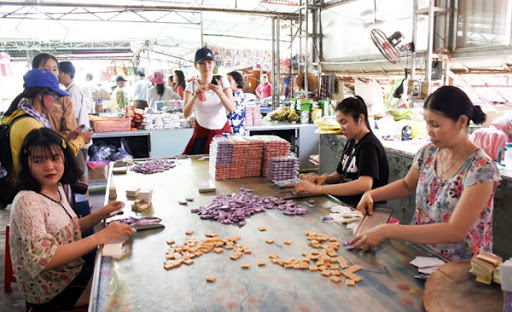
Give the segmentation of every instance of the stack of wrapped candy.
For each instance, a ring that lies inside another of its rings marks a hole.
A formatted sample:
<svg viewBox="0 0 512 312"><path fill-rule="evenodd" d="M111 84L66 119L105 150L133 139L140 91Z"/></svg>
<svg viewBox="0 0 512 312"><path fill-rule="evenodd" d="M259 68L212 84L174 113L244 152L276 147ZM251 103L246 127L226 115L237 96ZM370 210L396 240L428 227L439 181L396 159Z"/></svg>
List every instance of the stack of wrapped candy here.
<svg viewBox="0 0 512 312"><path fill-rule="evenodd" d="M262 177L268 177L268 172L270 163L270 159L273 157L284 156L288 156L290 148L290 143L284 139L277 136L260 136L263 142L263 148L264 146L263 155L263 160Z"/></svg>
<svg viewBox="0 0 512 312"><path fill-rule="evenodd" d="M481 252L473 257L471 261L471 268L470 272L476 276L476 281L482 283L491 284L493 280L498 283L500 282L500 275L498 267L502 262L502 258L498 256L491 253L485 252Z"/></svg>
<svg viewBox="0 0 512 312"><path fill-rule="evenodd" d="M231 171L231 167L233 148L233 142L226 138L222 136L217 136L212 139L210 146L209 161L209 169L210 175L216 179L225 179L230 178Z"/></svg>
<svg viewBox="0 0 512 312"><path fill-rule="evenodd" d="M233 144L232 156L231 160L230 173L229 178L242 178L246 176L246 168L247 162L249 155L248 156L249 147L250 143L241 136L230 136L229 139Z"/></svg>
<svg viewBox="0 0 512 312"><path fill-rule="evenodd" d="M257 136L250 136L248 137L244 137L245 140L250 143L249 146L247 156L247 161L245 173L245 177L259 177L261 173L262 162L263 154L263 141Z"/></svg>
<svg viewBox="0 0 512 312"><path fill-rule="evenodd" d="M289 156L282 156L278 157L274 157L270 158L269 162L268 177L269 180L274 182L296 178L298 174L299 162L298 158Z"/></svg>

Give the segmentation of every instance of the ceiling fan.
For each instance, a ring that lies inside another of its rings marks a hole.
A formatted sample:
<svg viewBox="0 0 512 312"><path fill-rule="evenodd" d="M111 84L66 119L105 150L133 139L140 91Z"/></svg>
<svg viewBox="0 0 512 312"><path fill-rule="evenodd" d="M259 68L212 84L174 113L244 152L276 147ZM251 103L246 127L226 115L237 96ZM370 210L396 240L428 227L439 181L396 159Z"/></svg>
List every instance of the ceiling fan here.
<svg viewBox="0 0 512 312"><path fill-rule="evenodd" d="M412 42L399 46L404 37L401 32L397 31L391 35L392 36L387 37L384 32L378 29L371 29L371 38L376 47L377 47L383 56L390 62L394 64L400 62L400 51L405 50L414 52L414 43Z"/></svg>

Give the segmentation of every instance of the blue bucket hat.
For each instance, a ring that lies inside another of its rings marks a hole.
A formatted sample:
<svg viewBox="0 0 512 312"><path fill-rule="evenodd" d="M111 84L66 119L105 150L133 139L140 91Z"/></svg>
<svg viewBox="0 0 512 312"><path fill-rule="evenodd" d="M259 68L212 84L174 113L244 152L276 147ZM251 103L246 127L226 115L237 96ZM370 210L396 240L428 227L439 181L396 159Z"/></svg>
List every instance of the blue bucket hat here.
<svg viewBox="0 0 512 312"><path fill-rule="evenodd" d="M213 52L209 49L207 48L202 48L198 50L197 50L195 54L195 64L198 64L205 60L214 60Z"/></svg>
<svg viewBox="0 0 512 312"><path fill-rule="evenodd" d="M35 87L44 88L48 88L54 91L58 94L62 96L69 96L69 94L61 90L60 90L58 81L56 76L52 73L46 70L40 69L31 69L24 75L25 87L33 88Z"/></svg>

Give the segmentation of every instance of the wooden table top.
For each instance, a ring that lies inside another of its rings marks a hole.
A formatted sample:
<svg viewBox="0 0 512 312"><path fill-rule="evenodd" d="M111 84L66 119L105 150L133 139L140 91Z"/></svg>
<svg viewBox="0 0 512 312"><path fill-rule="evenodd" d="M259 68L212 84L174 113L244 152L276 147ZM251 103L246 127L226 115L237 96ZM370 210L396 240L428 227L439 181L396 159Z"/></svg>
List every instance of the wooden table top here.
<svg viewBox="0 0 512 312"><path fill-rule="evenodd" d="M270 262L269 254L276 253L282 258L294 257L300 260L302 252L312 250L303 232L310 231L337 238L340 243L351 235L344 225L322 222L321 218L329 213L329 209L337 203L328 196L314 197L315 204L308 204L308 198L294 200L307 208L307 214L300 216L287 216L277 209L267 210L249 217L244 227L200 219L198 215L190 212L191 208L208 205L217 194L239 192L239 186L254 189L255 194L262 196L272 196L281 190L264 178L250 178L214 181L217 190L215 194L199 194L194 183L208 178L208 160L189 159L178 161L178 166L165 172L146 175L129 170L127 174L110 176L109 183L114 183L117 189L118 199L127 203L123 217L134 216L156 216L162 218L165 229L142 231L135 233L129 244L130 253L120 260L100 259L101 266L94 278L90 307L90 311L266 311L415 311L422 309L424 283L412 277L418 274L417 269L408 263L417 255L429 255L413 245L395 241L384 242L374 254L345 250L342 246L337 252L351 264L360 264L364 269L356 273L364 279L355 286L345 286L345 280L337 284L318 272L288 269ZM205 232L219 233L223 237L238 235L242 238L240 242L252 248L252 254L235 261L228 258L233 252L226 250L219 254L211 252L194 259L194 264L167 271L163 267L168 240L182 242L189 238L205 239ZM130 211L131 201L125 199L125 190L130 187L153 188L153 206L141 213ZM188 197L194 198L194 202L185 207L177 202ZM216 283L206 283L206 275L216 275ZM250 269L244 270L239 266L243 262L250 263ZM267 266L257 267L258 260L265 260ZM192 229L195 233L189 237L184 233ZM275 244L266 244L265 239L273 239ZM266 227L266 232L258 232L258 227ZM291 245L282 244L287 240L293 241Z"/></svg>
<svg viewBox="0 0 512 312"><path fill-rule="evenodd" d="M489 312L496 311L503 311L503 293L499 285L494 283L490 285L479 283L475 281L475 275L469 273L471 266L469 259L464 261L456 261L444 264L428 278L425 287L425 292L424 303L426 311L432 312L449 311L461 311L470 312L485 311Z"/></svg>

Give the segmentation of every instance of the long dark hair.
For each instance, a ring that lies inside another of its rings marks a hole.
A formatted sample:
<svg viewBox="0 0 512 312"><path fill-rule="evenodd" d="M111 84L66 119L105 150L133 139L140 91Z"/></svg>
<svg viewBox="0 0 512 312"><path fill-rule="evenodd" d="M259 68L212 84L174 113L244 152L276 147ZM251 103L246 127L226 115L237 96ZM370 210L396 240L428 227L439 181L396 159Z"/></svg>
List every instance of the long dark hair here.
<svg viewBox="0 0 512 312"><path fill-rule="evenodd" d="M182 87L184 90L186 87L186 83L184 73L180 70L176 70L174 71L175 75L178 79L177 85Z"/></svg>
<svg viewBox="0 0 512 312"><path fill-rule="evenodd" d="M54 56L50 54L46 53L42 53L35 56L32 61L32 68L40 68L38 67L45 63L50 59L54 59L58 66L58 63L59 65L57 58Z"/></svg>
<svg viewBox="0 0 512 312"><path fill-rule="evenodd" d="M359 95L354 97L350 97L343 100L336 106L336 111L339 111L345 115L350 115L356 122L359 118L359 114L363 114L365 118L365 123L368 129L368 130L372 131L368 118L368 113L367 106L363 99Z"/></svg>
<svg viewBox="0 0 512 312"><path fill-rule="evenodd" d="M7 116L13 115L11 114L18 109L18 105L21 99L24 98L32 99L36 97L39 93L42 93L51 92L52 90L48 88L38 87L28 87L30 88L25 88L23 92L18 95L11 103L8 109L5 113L4 115Z"/></svg>
<svg viewBox="0 0 512 312"><path fill-rule="evenodd" d="M467 126L469 126L469 122L470 120L477 124L483 123L486 119L486 115L479 106L474 105L465 92L458 88L453 86L443 86L428 96L424 104L424 109L434 110L441 113L455 122L457 121L462 114L468 117L468 121Z"/></svg>
<svg viewBox="0 0 512 312"><path fill-rule="evenodd" d="M29 166L29 158L32 159L35 151L42 150L47 158L52 156L52 147L56 147L63 153L64 161L64 170L63 175L60 180L60 183L65 184L72 184L76 182L82 173L81 171L75 162L75 156L68 143L60 134L49 128L39 128L29 132L23 141L19 155L20 170L15 177L16 184L19 190L30 190L38 192L41 190L41 185L31 174Z"/></svg>
<svg viewBox="0 0 512 312"><path fill-rule="evenodd" d="M242 74L236 71L233 71L229 73L226 75L232 76L235 81L237 85L237 88L242 89L244 88L244 80Z"/></svg>
<svg viewBox="0 0 512 312"><path fill-rule="evenodd" d="M161 96L163 96L165 88L164 84L156 84L157 94Z"/></svg>

